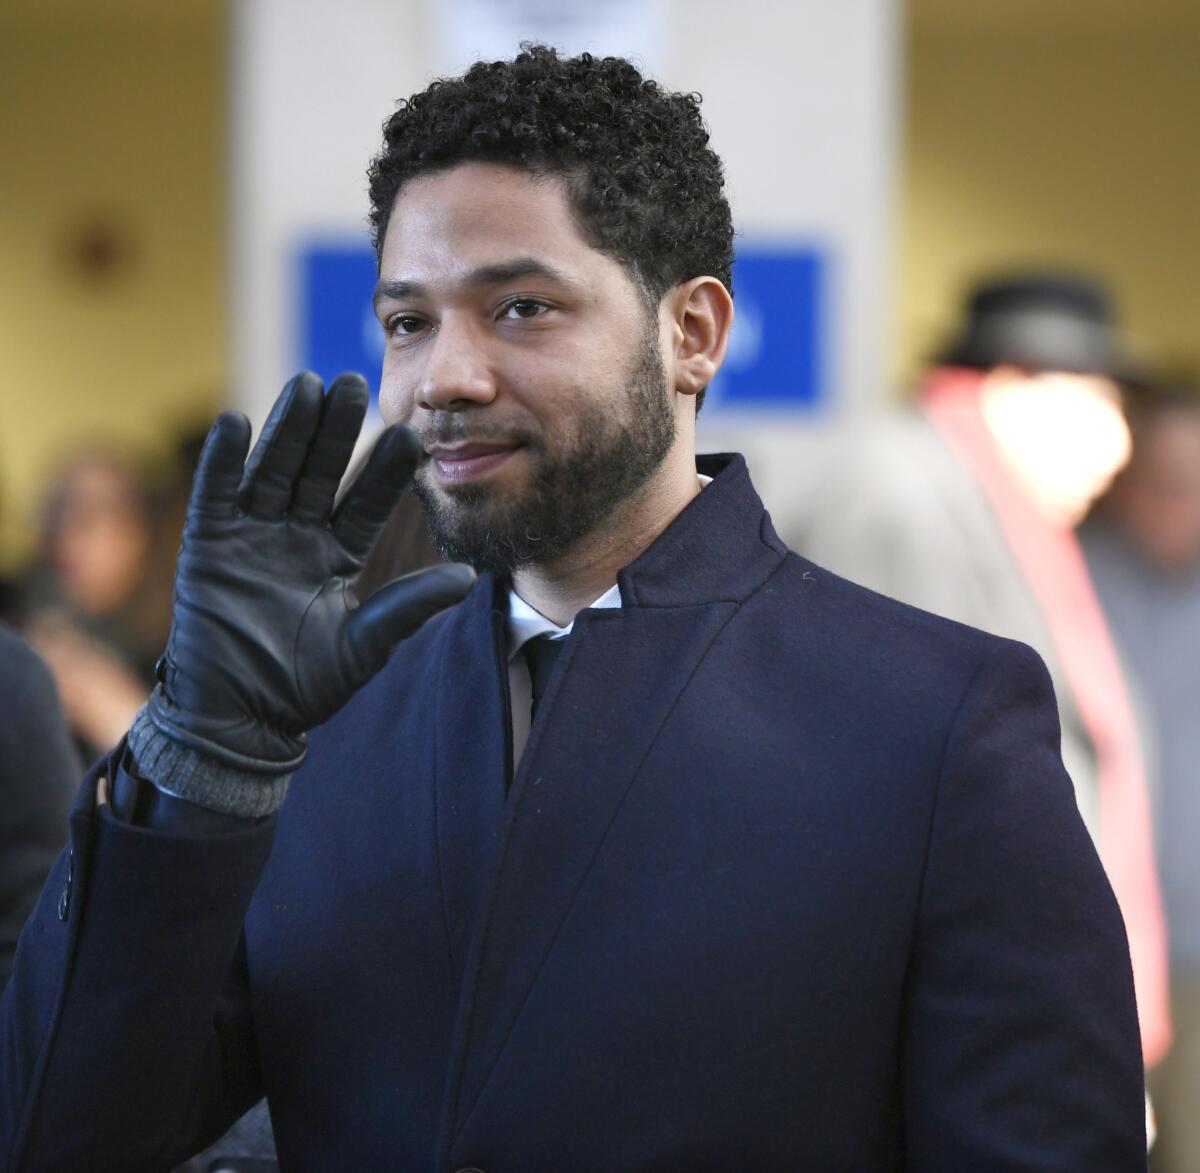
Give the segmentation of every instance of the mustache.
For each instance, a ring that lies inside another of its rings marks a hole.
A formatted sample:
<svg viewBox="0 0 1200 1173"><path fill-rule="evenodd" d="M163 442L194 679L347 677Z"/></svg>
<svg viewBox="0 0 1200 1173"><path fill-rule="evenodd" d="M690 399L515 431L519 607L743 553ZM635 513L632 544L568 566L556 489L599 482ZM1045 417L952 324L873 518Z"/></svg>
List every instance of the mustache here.
<svg viewBox="0 0 1200 1173"><path fill-rule="evenodd" d="M526 426L493 420L471 419L461 415L449 415L434 418L421 427L414 429L426 453L433 447L469 443L491 443L537 445L538 436Z"/></svg>

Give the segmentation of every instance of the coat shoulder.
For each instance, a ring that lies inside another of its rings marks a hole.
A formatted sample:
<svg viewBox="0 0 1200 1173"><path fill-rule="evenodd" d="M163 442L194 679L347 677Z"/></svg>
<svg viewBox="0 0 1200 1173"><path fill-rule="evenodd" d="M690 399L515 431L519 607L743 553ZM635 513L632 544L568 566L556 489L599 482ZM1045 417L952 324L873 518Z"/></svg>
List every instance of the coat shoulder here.
<svg viewBox="0 0 1200 1173"><path fill-rule="evenodd" d="M1021 666L1048 681L1045 665L1037 651L1019 641L1001 637L911 605L851 581L794 552L789 552L770 582L764 587L775 622L761 625L763 638L775 640L784 635L796 650L797 663L819 656L827 664L840 665L842 673L869 677L875 690L906 692L926 700L946 688L957 696L985 661L998 660ZM917 681L925 682L919 693L911 693Z"/></svg>

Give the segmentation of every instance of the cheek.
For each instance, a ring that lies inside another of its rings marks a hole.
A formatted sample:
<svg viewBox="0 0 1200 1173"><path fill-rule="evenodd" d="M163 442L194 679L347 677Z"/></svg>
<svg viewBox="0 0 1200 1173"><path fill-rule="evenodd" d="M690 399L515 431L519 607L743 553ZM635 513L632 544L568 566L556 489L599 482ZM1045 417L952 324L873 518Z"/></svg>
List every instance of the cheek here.
<svg viewBox="0 0 1200 1173"><path fill-rule="evenodd" d="M389 425L409 422L414 412L415 404L415 397L411 380L405 379L395 372L389 372L386 365L381 378L379 398L379 406L380 414L384 422Z"/></svg>
<svg viewBox="0 0 1200 1173"><path fill-rule="evenodd" d="M591 339L559 339L556 346L520 355L518 361L509 364L502 378L510 398L549 428L570 426L570 420L593 403L609 401L616 386L624 386L624 374L629 361L620 347Z"/></svg>

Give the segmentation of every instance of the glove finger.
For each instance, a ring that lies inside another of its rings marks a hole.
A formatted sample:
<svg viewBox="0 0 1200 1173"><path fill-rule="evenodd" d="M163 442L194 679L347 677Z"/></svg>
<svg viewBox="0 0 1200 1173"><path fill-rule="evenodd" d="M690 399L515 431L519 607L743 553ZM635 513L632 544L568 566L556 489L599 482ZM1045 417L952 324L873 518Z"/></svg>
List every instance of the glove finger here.
<svg viewBox="0 0 1200 1173"><path fill-rule="evenodd" d="M475 571L463 564L447 563L411 574L385 585L368 598L346 621L346 633L360 660L367 668L367 675L373 674L386 660L395 644L411 635L432 616L455 604L468 594L476 579Z"/></svg>
<svg viewBox="0 0 1200 1173"><path fill-rule="evenodd" d="M402 424L387 429L378 440L363 470L338 507L334 516L334 533L345 549L357 560L365 558L402 492L410 480L423 450L414 433Z"/></svg>
<svg viewBox="0 0 1200 1173"><path fill-rule="evenodd" d="M281 517L289 508L296 479L303 465L309 445L320 421L323 392L321 380L310 372L301 372L287 384L275 403L246 465L238 495L238 503L244 511L258 517L270 518Z"/></svg>
<svg viewBox="0 0 1200 1173"><path fill-rule="evenodd" d="M365 381L359 374L347 373L334 380L324 398L319 428L310 447L292 499L290 514L295 520L321 522L327 519L332 511L337 490L353 452L369 403L369 392Z"/></svg>
<svg viewBox="0 0 1200 1173"><path fill-rule="evenodd" d="M209 432L199 458L194 477L189 507L189 513L210 515L229 514L234 508L251 437L251 425L246 416L238 412L225 412L219 415Z"/></svg>

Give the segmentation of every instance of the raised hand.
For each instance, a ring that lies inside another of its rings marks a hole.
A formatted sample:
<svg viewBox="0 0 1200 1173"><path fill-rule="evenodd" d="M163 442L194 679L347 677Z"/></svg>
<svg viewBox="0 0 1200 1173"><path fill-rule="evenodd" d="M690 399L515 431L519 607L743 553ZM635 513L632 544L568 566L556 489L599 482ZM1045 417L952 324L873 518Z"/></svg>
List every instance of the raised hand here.
<svg viewBox="0 0 1200 1173"><path fill-rule="evenodd" d="M304 757L306 731L333 715L384 663L394 645L468 591L475 577L467 566L442 565L388 584L359 607L349 588L422 453L417 439L404 427L389 428L379 439L361 475L335 510L335 496L363 422L368 400L367 387L359 375L340 375L325 394L317 376L303 372L284 387L247 462L251 424L239 413L222 413L209 434L197 469L176 571L172 629L148 713L155 726L172 739L244 770L278 773L294 769Z"/></svg>

